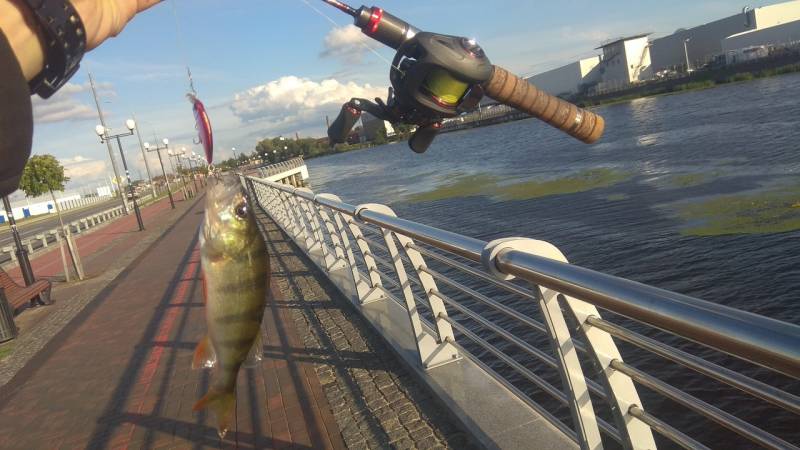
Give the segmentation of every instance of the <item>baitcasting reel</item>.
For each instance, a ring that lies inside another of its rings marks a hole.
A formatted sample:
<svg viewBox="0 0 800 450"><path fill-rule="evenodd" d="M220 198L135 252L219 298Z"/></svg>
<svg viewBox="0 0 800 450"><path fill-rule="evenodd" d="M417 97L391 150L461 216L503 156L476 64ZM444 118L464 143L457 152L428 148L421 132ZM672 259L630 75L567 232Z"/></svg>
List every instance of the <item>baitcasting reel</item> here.
<svg viewBox="0 0 800 450"><path fill-rule="evenodd" d="M416 153L422 153L429 147L442 125L443 120L475 109L484 95L528 113L588 143L596 141L603 134L604 124L602 117L541 91L526 81L491 63L480 46L473 39L423 32L377 7L362 7L357 10L337 0L322 0L354 17L356 26L369 36L397 50L390 71L391 85L386 103L377 97L374 102L357 97L344 104L338 116L327 130L331 145L344 142L363 111L394 124L401 123L416 125L417 129L409 140L409 145Z"/></svg>

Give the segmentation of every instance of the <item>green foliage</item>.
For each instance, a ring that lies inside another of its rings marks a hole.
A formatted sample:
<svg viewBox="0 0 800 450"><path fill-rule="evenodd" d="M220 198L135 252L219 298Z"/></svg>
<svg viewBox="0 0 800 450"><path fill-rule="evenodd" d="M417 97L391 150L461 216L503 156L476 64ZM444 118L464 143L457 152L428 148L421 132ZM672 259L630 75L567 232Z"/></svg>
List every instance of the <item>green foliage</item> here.
<svg viewBox="0 0 800 450"><path fill-rule="evenodd" d="M696 81L678 85L673 88L673 91L698 90L713 87L717 84L714 80L704 80L702 81Z"/></svg>
<svg viewBox="0 0 800 450"><path fill-rule="evenodd" d="M387 142L386 133L385 129L379 129L373 142L376 145L382 145L386 143Z"/></svg>
<svg viewBox="0 0 800 450"><path fill-rule="evenodd" d="M58 160L52 155L47 154L43 155L35 155L30 158L23 172L19 187L29 197L36 197L52 191L63 191L67 182L69 181L69 177L65 176L64 169Z"/></svg>

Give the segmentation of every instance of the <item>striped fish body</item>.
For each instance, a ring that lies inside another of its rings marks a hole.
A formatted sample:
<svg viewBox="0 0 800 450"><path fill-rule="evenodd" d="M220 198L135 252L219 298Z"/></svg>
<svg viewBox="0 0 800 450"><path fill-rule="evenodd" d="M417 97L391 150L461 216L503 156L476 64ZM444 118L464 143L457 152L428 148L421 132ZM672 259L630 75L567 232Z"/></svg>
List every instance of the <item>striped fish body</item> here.
<svg viewBox="0 0 800 450"><path fill-rule="evenodd" d="M199 343L192 366L208 365L215 360L216 372L214 381L208 393L192 409L199 410L208 407L217 415L219 433L222 437L229 428L235 406L235 393L237 376L240 368L254 344L260 330L268 287L269 262L265 244L256 224L254 215L238 177L226 176L210 182L207 196L205 218L200 238L202 263L206 301L206 319L208 330L208 337Z"/></svg>

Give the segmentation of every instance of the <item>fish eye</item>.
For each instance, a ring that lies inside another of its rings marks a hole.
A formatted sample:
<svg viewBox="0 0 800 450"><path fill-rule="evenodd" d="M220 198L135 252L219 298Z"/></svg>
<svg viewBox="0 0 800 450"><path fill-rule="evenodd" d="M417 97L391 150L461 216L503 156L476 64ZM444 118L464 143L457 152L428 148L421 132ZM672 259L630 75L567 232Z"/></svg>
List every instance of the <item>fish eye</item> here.
<svg viewBox="0 0 800 450"><path fill-rule="evenodd" d="M244 200L236 205L234 210L237 217L241 219L245 219L247 217L248 211L247 203Z"/></svg>

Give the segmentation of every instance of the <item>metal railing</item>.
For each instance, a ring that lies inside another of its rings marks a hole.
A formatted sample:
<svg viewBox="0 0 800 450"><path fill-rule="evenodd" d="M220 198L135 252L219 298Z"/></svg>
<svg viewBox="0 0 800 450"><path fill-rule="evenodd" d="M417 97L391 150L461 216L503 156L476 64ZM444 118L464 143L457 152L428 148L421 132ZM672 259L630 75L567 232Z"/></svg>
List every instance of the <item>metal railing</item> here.
<svg viewBox="0 0 800 450"><path fill-rule="evenodd" d="M64 224L72 233L80 233L94 227L123 215L122 206L116 206L98 213L93 214ZM59 243L63 237L63 230L59 227L54 227L51 229L27 238L22 242L29 254L33 255L35 251L46 250L51 243ZM14 245L0 246L0 264L4 264L8 262L17 263Z"/></svg>
<svg viewBox="0 0 800 450"><path fill-rule="evenodd" d="M430 370L465 357L474 360L552 424L584 448L620 445L624 448L653 448L668 441L685 448L706 448L696 428L691 433L673 424L677 421L661 408L647 408L647 404L669 401L755 444L768 448L797 448L794 444L744 420L714 404L715 395L693 395L690 388L676 387L680 381L735 393L775 409L785 423L796 423L800 408L800 397L760 380L771 374L783 385L800 387L800 327L794 325L571 265L554 245L533 239L511 238L486 242L397 217L388 206L376 204L350 205L336 197L248 176L242 180L260 207L305 251L314 256L334 283L346 283L357 295L352 299L356 308L378 301L395 301L406 309L422 366ZM657 367L670 364L690 375L664 376ZM618 345L631 357L622 358Z"/></svg>
<svg viewBox="0 0 800 450"><path fill-rule="evenodd" d="M258 169L262 177L267 177L275 175L295 169L299 168L305 164L302 155L294 158L274 164L262 167Z"/></svg>

